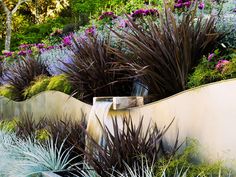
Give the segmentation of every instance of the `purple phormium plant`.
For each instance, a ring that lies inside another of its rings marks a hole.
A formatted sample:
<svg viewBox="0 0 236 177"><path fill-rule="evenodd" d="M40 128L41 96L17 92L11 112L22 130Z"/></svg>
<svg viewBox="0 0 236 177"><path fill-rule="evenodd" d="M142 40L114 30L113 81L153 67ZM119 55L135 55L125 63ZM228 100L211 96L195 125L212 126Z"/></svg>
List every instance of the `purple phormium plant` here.
<svg viewBox="0 0 236 177"><path fill-rule="evenodd" d="M113 13L115 12L104 12L99 18L99 20L102 20L106 18L107 19L111 19L112 20L117 18L117 16Z"/></svg>

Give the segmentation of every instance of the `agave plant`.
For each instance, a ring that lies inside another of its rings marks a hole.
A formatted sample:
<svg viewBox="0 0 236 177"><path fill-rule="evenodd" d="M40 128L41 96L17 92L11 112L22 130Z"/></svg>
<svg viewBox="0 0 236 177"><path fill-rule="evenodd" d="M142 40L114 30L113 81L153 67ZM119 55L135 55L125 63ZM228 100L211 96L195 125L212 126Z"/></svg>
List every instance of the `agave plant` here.
<svg viewBox="0 0 236 177"><path fill-rule="evenodd" d="M136 24L128 15L129 22L127 24L131 31L125 30L121 33L114 32L117 36L121 38L135 56L136 57L128 57L120 52L119 50L112 48L110 51L116 55L119 55L123 62L129 64L130 68L130 75L134 75L138 73L141 82L148 87L150 93L155 100L169 96L186 89L187 76L192 69L199 61L204 54L208 54L222 36L222 34L217 32L215 28L215 17L212 16L207 19L196 15L196 8L185 13L183 13L181 18L176 18L175 14L170 9L166 7L163 13L160 14L159 23L150 20L146 21L146 25Z"/></svg>
<svg viewBox="0 0 236 177"><path fill-rule="evenodd" d="M10 65L6 68L4 73L3 74L4 81L9 85L10 85L16 94L17 95L15 99L16 101L20 101L24 99L23 93L25 88L27 88L30 84L35 78L36 77L42 75L50 76L50 74L45 63L38 59L23 59Z"/></svg>

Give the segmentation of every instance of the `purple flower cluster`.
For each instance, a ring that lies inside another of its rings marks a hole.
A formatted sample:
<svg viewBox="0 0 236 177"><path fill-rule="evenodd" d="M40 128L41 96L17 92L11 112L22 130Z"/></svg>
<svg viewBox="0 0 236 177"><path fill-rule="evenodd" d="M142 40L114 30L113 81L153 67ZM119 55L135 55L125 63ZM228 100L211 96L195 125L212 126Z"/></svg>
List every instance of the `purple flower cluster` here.
<svg viewBox="0 0 236 177"><path fill-rule="evenodd" d="M63 47L67 47L63 45L65 44L60 44L62 45L54 46L50 46L43 48L42 47L39 51L41 52L39 53L45 53L43 52L49 51L55 49L62 49Z"/></svg>
<svg viewBox="0 0 236 177"><path fill-rule="evenodd" d="M72 36L70 35L65 37L64 37L62 41L64 47L67 46L71 46L72 44Z"/></svg>
<svg viewBox="0 0 236 177"><path fill-rule="evenodd" d="M85 30L85 34L88 36L92 36L95 35L96 31L96 27L95 26L91 26L93 27L90 27Z"/></svg>
<svg viewBox="0 0 236 177"><path fill-rule="evenodd" d="M36 43L36 47L40 49L45 47L45 44L41 43L37 44Z"/></svg>
<svg viewBox="0 0 236 177"><path fill-rule="evenodd" d="M178 9L183 8L190 8L191 4L192 4L191 0L177 0L174 6L174 8ZM198 4L198 8L201 10L204 9L205 5L203 2L201 2Z"/></svg>
<svg viewBox="0 0 236 177"><path fill-rule="evenodd" d="M15 52L8 51L4 51L3 54L5 57L11 57L14 53Z"/></svg>
<svg viewBox="0 0 236 177"><path fill-rule="evenodd" d="M104 12L99 18L99 20L107 19L111 19L112 20L117 18L117 16L112 12Z"/></svg>
<svg viewBox="0 0 236 177"><path fill-rule="evenodd" d="M137 9L139 10L135 10L131 15L131 17L135 18L140 17L146 16L149 15L154 16L158 16L159 14L158 10L156 9Z"/></svg>
<svg viewBox="0 0 236 177"><path fill-rule="evenodd" d="M24 56L32 54L32 50L21 50L23 51L19 51L17 54L20 56Z"/></svg>
<svg viewBox="0 0 236 177"><path fill-rule="evenodd" d="M42 43L37 43L39 44L22 44L19 46L19 50L26 50L31 48L32 47L37 47L39 49L44 48L46 45Z"/></svg>

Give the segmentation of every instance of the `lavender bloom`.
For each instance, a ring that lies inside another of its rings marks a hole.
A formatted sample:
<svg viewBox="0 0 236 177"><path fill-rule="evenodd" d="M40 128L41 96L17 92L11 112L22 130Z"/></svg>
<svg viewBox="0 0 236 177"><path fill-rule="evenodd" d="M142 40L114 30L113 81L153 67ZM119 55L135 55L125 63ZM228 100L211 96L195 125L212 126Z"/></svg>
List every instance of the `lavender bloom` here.
<svg viewBox="0 0 236 177"><path fill-rule="evenodd" d="M215 55L216 54L212 53L208 56L208 61L210 61Z"/></svg>

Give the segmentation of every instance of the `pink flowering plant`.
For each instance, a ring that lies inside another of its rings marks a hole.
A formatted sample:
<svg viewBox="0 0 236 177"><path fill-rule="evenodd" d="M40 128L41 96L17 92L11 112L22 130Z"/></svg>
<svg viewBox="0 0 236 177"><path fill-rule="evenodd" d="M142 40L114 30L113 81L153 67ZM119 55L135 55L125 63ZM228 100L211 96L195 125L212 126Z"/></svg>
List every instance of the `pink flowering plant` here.
<svg viewBox="0 0 236 177"><path fill-rule="evenodd" d="M223 55L223 51L222 53L219 49L214 50L211 54L210 52L207 58L208 64L209 69L214 69L218 71L219 72L224 72L225 70L224 68L230 63L230 59L232 59L226 55L226 56Z"/></svg>
<svg viewBox="0 0 236 177"><path fill-rule="evenodd" d="M216 49L207 56L204 56L202 60L194 70L194 72L189 76L188 81L189 79L188 84L187 84L189 88L199 86L204 84L222 80L225 79L235 78L236 76L236 53L235 49L227 49L229 50L224 49L222 50Z"/></svg>

